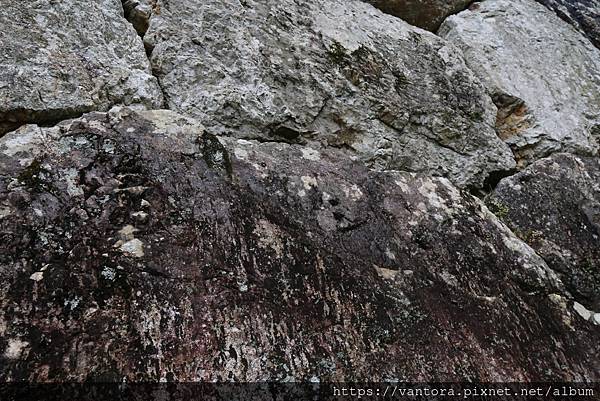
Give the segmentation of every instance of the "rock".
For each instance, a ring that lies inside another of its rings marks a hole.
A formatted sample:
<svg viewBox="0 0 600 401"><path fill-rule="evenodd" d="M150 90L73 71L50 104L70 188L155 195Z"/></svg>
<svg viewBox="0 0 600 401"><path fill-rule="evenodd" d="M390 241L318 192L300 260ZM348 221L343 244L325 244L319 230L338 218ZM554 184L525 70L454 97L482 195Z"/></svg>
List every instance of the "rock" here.
<svg viewBox="0 0 600 401"><path fill-rule="evenodd" d="M577 301L592 310L600 310L600 186L600 161L596 158L586 158L565 154L556 154L549 158L538 161L519 174L503 179L487 200L488 206L516 233L543 257L551 268L560 275L568 289Z"/></svg>
<svg viewBox="0 0 600 401"><path fill-rule="evenodd" d="M66 2L62 1L42 0L28 2L26 7L21 0L7 0L2 2L0 20L0 134L29 122L49 124L93 110L107 110L114 104L137 104L151 108L160 107L163 100L156 78L152 76L142 43L124 17L120 0L87 1L77 0Z"/></svg>
<svg viewBox="0 0 600 401"><path fill-rule="evenodd" d="M596 47L600 48L600 1L596 0L537 0L537 1L556 13L561 18L574 26L584 34Z"/></svg>
<svg viewBox="0 0 600 401"><path fill-rule="evenodd" d="M582 305L577 302L574 302L573 308L581 318L582 318L586 321L589 321L592 317L594 313L588 310Z"/></svg>
<svg viewBox="0 0 600 401"><path fill-rule="evenodd" d="M314 147L326 146L344 149L348 156L362 161L374 169L397 169L446 176L459 186L480 187L492 173L508 171L515 166L510 149L498 139L493 128L497 111L479 82L465 65L459 51L438 37L413 27L360 1L280 0L257 1L251 0L161 0L156 3L161 12L152 14L149 29L144 38L151 52L151 62L165 92L169 108L200 120L211 133L246 139L308 144Z"/></svg>
<svg viewBox="0 0 600 401"><path fill-rule="evenodd" d="M497 126L500 135L514 150L518 163L522 166L554 152L564 151L582 154L597 154L598 143L593 136L600 131L600 52L577 31L540 4L526 0L490 0L474 4L470 9L448 18L440 29L439 34L463 49L467 63L484 82L498 107Z"/></svg>
<svg viewBox="0 0 600 401"><path fill-rule="evenodd" d="M6 214L0 220L0 350L5 356L0 365L2 381L98 381L102 382L227 380L244 381L285 380L337 381L354 380L474 380L513 381L598 379L600 334L595 326L574 316L561 282L536 253L507 229L478 199L457 190L448 180L409 173L372 171L335 148L324 152L294 144L266 143L213 136L193 120L169 111L144 111L116 108L108 113L92 113L50 128L27 126L0 138L0 204ZM135 238L143 245L143 254L124 254L114 243ZM147 218L140 222L130 212L146 212Z"/></svg>
<svg viewBox="0 0 600 401"><path fill-rule="evenodd" d="M474 0L377 0L365 0L384 12L402 19L412 25L434 32L437 30L446 17L464 10Z"/></svg>

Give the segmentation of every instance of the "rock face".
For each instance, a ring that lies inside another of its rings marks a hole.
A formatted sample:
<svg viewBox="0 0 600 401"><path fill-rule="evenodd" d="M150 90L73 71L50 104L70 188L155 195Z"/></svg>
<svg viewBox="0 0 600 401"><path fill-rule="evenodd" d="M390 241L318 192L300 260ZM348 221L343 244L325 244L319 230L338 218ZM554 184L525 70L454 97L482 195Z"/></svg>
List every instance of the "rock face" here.
<svg viewBox="0 0 600 401"><path fill-rule="evenodd" d="M553 152L566 151L584 154L596 154L598 145L593 135L599 133L600 121L600 52L577 31L540 4L524 0L490 0L475 4L468 10L448 18L440 29L440 34L460 47L464 52L467 63L485 83L499 108L497 119L499 134L513 149L519 162L523 165Z"/></svg>
<svg viewBox="0 0 600 401"><path fill-rule="evenodd" d="M456 190L447 179L395 172L375 172L348 160L343 152L329 149L327 153L297 145L216 138L191 119L166 111L137 112L115 108L109 113L93 113L51 128L27 126L0 138L0 377L6 380L178 380L353 380L599 380L600 332L576 311L563 285L542 259L498 221L479 200Z"/></svg>
<svg viewBox="0 0 600 401"><path fill-rule="evenodd" d="M542 256L553 270L559 273L568 289L579 303L592 310L600 311L600 161L596 158L582 158L566 154L557 154L550 158L538 161L522 172L501 182L487 202L491 209L505 221L509 227L535 249L538 254Z"/></svg>
<svg viewBox="0 0 600 401"><path fill-rule="evenodd" d="M576 27L587 36L590 41L597 47L600 48L600 1L596 0L536 0L555 12L561 18Z"/></svg>
<svg viewBox="0 0 600 401"><path fill-rule="evenodd" d="M151 108L159 108L162 103L162 95L156 79L152 75L139 37L123 17L123 10L120 0L83 1L77 0L67 2L46 0L23 3L19 0L7 0L2 2L0 17L0 134L28 122L51 123L94 110L108 110L113 104L138 104Z"/></svg>
<svg viewBox="0 0 600 401"><path fill-rule="evenodd" d="M414 28L359 1L275 0L262 1L214 0L158 0L144 41L151 50L151 62L165 92L169 108L200 120L212 133L259 140L307 143L345 149L349 155L376 169L398 169L446 176L459 186L480 186L491 173L514 168L514 161L509 149L496 135L493 127L497 110L455 48L435 36Z"/></svg>
<svg viewBox="0 0 600 401"><path fill-rule="evenodd" d="M474 0L364 0L385 12L400 18L412 25L431 31L435 32L447 16L463 11Z"/></svg>

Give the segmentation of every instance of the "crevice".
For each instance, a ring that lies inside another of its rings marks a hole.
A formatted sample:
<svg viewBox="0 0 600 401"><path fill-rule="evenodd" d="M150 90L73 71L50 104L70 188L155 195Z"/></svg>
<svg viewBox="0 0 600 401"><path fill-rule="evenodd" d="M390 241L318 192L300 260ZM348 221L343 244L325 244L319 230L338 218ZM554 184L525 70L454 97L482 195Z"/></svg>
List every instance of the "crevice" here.
<svg viewBox="0 0 600 401"><path fill-rule="evenodd" d="M518 135L534 125L534 118L530 113L527 105L523 99L506 93L498 92L491 95L491 99L497 108L496 125L496 129L499 137L504 141Z"/></svg>
<svg viewBox="0 0 600 401"><path fill-rule="evenodd" d="M490 98L497 108L496 119L494 128L499 139L508 145L512 153L517 167L510 169L493 171L489 173L480 187L469 188L469 192L473 195L483 199L493 192L501 180L516 174L522 170L528 163L526 164L528 150L535 147L536 145L517 147L507 142L512 138L519 135L534 124L533 116L529 112L528 106L523 99L503 92L497 92L490 95Z"/></svg>
<svg viewBox="0 0 600 401"><path fill-rule="evenodd" d="M125 18L128 20L142 39L149 28L149 24L152 13L152 7L148 4L144 4L137 0L121 0Z"/></svg>
<svg viewBox="0 0 600 401"><path fill-rule="evenodd" d="M272 137L268 138L256 136L237 137L230 134L228 135L220 135L219 137L229 138L235 140L242 140L251 142L255 142L260 144L269 143L274 143L292 145L303 145L305 144L296 142L292 142L282 137Z"/></svg>
<svg viewBox="0 0 600 401"><path fill-rule="evenodd" d="M151 65L150 64L152 74L156 79L157 85L162 95L163 99L162 103L161 108L169 110L170 108L169 103L170 105L169 98L169 97L163 86L159 75L153 70ZM150 58L151 57L148 57L149 63L151 63Z"/></svg>
<svg viewBox="0 0 600 401"><path fill-rule="evenodd" d="M471 0L462 7L457 9L453 12L446 15L442 20L435 30L431 31L438 36L440 36L439 31L442 26L448 18L458 14L468 9L469 10L475 10L479 8L479 4L477 4L484 0Z"/></svg>
<svg viewBox="0 0 600 401"><path fill-rule="evenodd" d="M473 195L481 199L485 198L494 191L502 179L513 176L519 172L515 167L514 169L504 170L498 170L490 172L484 181L481 187L477 187L469 188L469 192Z"/></svg>
<svg viewBox="0 0 600 401"><path fill-rule="evenodd" d="M330 99L332 98L330 96L326 96L324 99L322 104L317 113L312 120L308 125L309 126L314 126L314 125L321 117L324 113L329 104Z"/></svg>
<svg viewBox="0 0 600 401"><path fill-rule="evenodd" d="M0 115L0 138L9 133L17 130L21 127L30 124L34 124L43 127L52 127L57 125L64 121L79 118L85 114L95 110L71 110L73 111L64 110L36 111L21 109L16 109Z"/></svg>
<svg viewBox="0 0 600 401"><path fill-rule="evenodd" d="M152 64L152 54L154 49L152 45L145 40L145 35L149 28L152 16L160 13L160 7L157 0L121 0L121 3L125 19L131 24L141 39L146 57L150 68L150 72L156 79L159 90L160 89L163 99L161 107L164 109L169 109L169 98L163 86L159 75L155 70Z"/></svg>

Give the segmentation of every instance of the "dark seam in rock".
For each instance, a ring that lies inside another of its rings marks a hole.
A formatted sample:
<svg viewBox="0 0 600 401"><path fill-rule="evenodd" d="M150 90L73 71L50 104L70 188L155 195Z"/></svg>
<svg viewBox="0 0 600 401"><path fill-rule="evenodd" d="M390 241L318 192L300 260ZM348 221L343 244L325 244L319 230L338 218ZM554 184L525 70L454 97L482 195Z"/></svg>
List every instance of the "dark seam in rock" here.
<svg viewBox="0 0 600 401"><path fill-rule="evenodd" d="M169 109L169 98L162 84L160 77L154 70L151 58L153 49L144 42L145 33L147 32L152 16L152 11L148 16L144 24L146 28L140 28L135 22L131 11L127 5L130 0L121 0L121 3L123 11L123 16L133 27L140 38L141 38L144 49L144 53L150 66L150 73L156 78L158 87L160 90L163 98L163 102L160 108Z"/></svg>
<svg viewBox="0 0 600 401"><path fill-rule="evenodd" d="M437 28L433 31L432 31L436 36L440 36L438 34L440 28L449 17L456 15L470 8L473 4L478 2L482 0L472 0L462 9L447 15L445 18L443 18L441 22Z"/></svg>

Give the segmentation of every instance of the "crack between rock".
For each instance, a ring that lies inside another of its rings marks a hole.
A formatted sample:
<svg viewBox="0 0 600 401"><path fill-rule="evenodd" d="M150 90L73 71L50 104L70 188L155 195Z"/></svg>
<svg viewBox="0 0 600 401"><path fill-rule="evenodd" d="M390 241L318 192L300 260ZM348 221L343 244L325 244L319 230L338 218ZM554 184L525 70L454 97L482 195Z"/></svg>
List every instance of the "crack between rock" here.
<svg viewBox="0 0 600 401"><path fill-rule="evenodd" d="M468 9L475 3L482 1L483 0L472 0L463 8L452 13L447 15L440 23L439 25L432 33L441 38L439 35L439 30L449 17L456 15ZM443 38L442 38L442 39L447 40Z"/></svg>
<svg viewBox="0 0 600 401"><path fill-rule="evenodd" d="M51 111L42 113L38 116L28 118L14 119L17 121L11 121L10 117L20 113L29 113L28 111L20 110L15 110L11 113L5 113L6 117L0 121L0 138L1 138L8 134L16 131L22 127L27 125L34 124L40 127L48 128L56 126L63 122L82 117L84 114L96 111L98 110L88 110L69 113L68 112L62 113L59 111ZM60 116L57 118L51 118L44 116L48 114L49 115L54 114ZM2 127L8 127L5 129Z"/></svg>
<svg viewBox="0 0 600 401"><path fill-rule="evenodd" d="M160 78L153 68L151 60L153 49L144 42L144 38L152 19L153 11L149 10L146 14L143 10L139 10L141 5L135 0L121 0L121 4L123 12L123 16L128 23L132 26L140 38L142 42L143 49L149 64L150 70L150 74L155 77L163 99L161 108L166 109L170 109L169 104L169 98L163 86Z"/></svg>

